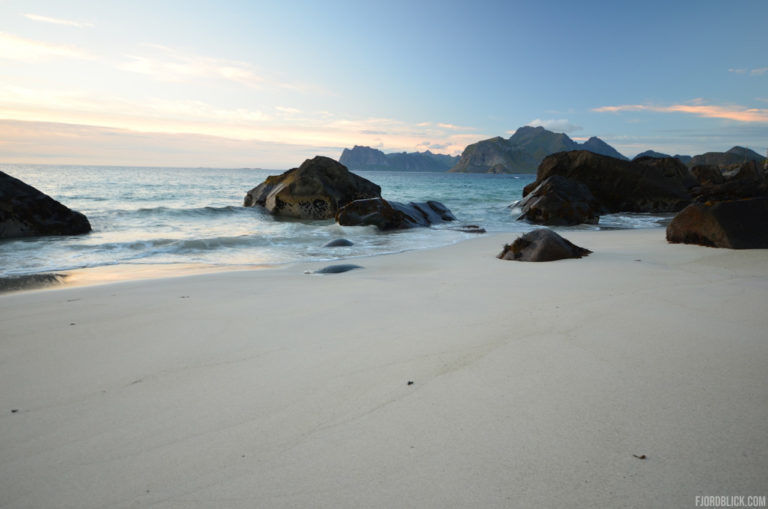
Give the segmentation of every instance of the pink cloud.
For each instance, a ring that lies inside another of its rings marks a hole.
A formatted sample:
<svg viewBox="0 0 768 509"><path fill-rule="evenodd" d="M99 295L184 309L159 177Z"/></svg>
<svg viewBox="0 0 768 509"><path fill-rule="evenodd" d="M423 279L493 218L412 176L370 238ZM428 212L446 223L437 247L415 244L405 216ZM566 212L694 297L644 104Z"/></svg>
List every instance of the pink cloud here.
<svg viewBox="0 0 768 509"><path fill-rule="evenodd" d="M754 108L747 108L740 106L729 106L703 105L698 100L696 104L686 104L665 106L643 105L631 105L603 106L592 110L596 112L609 112L613 113L625 111L650 111L668 113L685 113L707 118L719 118L748 123L759 123L768 122L768 109Z"/></svg>

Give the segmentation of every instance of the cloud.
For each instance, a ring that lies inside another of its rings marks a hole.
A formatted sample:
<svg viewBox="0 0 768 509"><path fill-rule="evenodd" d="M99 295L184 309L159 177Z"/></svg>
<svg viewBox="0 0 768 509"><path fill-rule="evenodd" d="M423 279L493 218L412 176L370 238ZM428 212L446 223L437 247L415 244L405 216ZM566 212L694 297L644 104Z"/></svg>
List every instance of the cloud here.
<svg viewBox="0 0 768 509"><path fill-rule="evenodd" d="M432 147L440 147L442 152L458 154L469 144L488 136L476 133L474 129L462 130L442 127L440 123L428 122L413 124L395 119L374 117L356 118L322 111L306 113L296 110L294 114L282 115L279 110L272 109L268 112L243 108L224 108L198 100L127 99L119 97L58 88L46 88L34 89L0 85L0 118L29 122L38 122L87 126L106 130L113 129L124 132L206 136L237 141L298 145L306 147L350 147L354 145L378 146L388 151L413 151L429 140ZM41 145L41 153L48 150Z"/></svg>
<svg viewBox="0 0 768 509"><path fill-rule="evenodd" d="M630 105L604 106L592 109L596 112L606 112L615 113L627 111L647 111L667 113L682 113L691 114L706 118L718 118L748 123L757 122L768 122L768 109L756 108L748 108L741 106L727 106L705 105L697 101L696 104L682 104L666 106L644 105Z"/></svg>
<svg viewBox="0 0 768 509"><path fill-rule="evenodd" d="M136 55L125 55L126 61L117 65L118 69L147 75L156 80L168 82L184 82L192 79L211 78L237 82L249 86L260 86L264 81L251 65L243 62L233 61L184 53L164 46L148 44L143 46L153 50L152 56Z"/></svg>
<svg viewBox="0 0 768 509"><path fill-rule="evenodd" d="M60 57L87 60L94 60L94 56L85 51L73 46L49 44L44 42L18 37L4 32L0 32L0 60L2 58L22 61L26 62Z"/></svg>
<svg viewBox="0 0 768 509"><path fill-rule="evenodd" d="M764 67L760 68L749 69L743 68L729 68L729 72L737 74L748 74L752 76L756 76L763 75L768 73L768 67Z"/></svg>
<svg viewBox="0 0 768 509"><path fill-rule="evenodd" d="M93 25L89 23L73 21L44 16L28 13L23 15L28 19L40 22L62 25L71 26L79 28L92 27Z"/></svg>
<svg viewBox="0 0 768 509"><path fill-rule="evenodd" d="M583 128L572 123L567 119L553 119L547 120L535 119L527 125L534 127L543 127L548 130L567 133L582 130ZM512 134L515 132L513 131L508 134Z"/></svg>

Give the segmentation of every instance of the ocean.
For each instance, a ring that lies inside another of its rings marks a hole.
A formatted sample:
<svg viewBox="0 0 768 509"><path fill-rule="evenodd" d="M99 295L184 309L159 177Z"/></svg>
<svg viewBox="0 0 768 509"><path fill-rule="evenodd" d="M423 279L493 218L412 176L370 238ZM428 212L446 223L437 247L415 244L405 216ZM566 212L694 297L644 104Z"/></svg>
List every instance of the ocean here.
<svg viewBox="0 0 768 509"><path fill-rule="evenodd" d="M343 227L332 221L302 221L274 217L258 207L246 208L242 206L246 192L280 170L90 166L26 165L3 164L0 170L29 184L89 218L94 231L82 236L47 237L0 240L0 279L104 266L177 265L195 265L219 267L270 266L303 261L333 261L449 245L477 235L450 229L458 225L478 225L490 233L507 232L511 234L529 231L536 226L516 220L520 210L509 207L521 198L523 187L535 179L535 175L508 175L384 172L356 172L381 186L384 199L404 202L434 200L443 202L459 220L433 227L381 233L373 227ZM642 214L601 216L600 225L570 227L580 229L657 227L669 217ZM345 238L353 242L353 246L328 248L323 245L336 238Z"/></svg>

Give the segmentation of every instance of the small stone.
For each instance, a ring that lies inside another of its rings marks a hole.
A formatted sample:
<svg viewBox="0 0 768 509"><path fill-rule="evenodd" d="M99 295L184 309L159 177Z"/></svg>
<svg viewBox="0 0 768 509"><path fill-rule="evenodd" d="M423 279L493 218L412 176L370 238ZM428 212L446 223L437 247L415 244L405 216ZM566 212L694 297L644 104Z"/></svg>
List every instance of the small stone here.
<svg viewBox="0 0 768 509"><path fill-rule="evenodd" d="M409 386L414 384L414 381L409 381L408 380L407 385L409 385Z"/></svg>

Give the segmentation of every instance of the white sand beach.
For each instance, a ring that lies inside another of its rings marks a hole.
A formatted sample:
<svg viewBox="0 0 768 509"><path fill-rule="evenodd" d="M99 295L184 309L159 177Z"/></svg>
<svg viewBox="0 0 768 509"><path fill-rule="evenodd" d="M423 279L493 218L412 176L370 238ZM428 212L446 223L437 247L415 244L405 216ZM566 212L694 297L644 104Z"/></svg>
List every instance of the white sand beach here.
<svg viewBox="0 0 768 509"><path fill-rule="evenodd" d="M269 270L226 272L13 293L0 297L0 508L319 508L694 507L696 495L768 495L768 250L736 251L666 243L663 229L644 230L566 232L564 237L595 252L586 258L536 264L497 260L495 256L515 235L488 235L445 248L351 260L365 268L331 276L304 274L328 264L295 264Z"/></svg>

